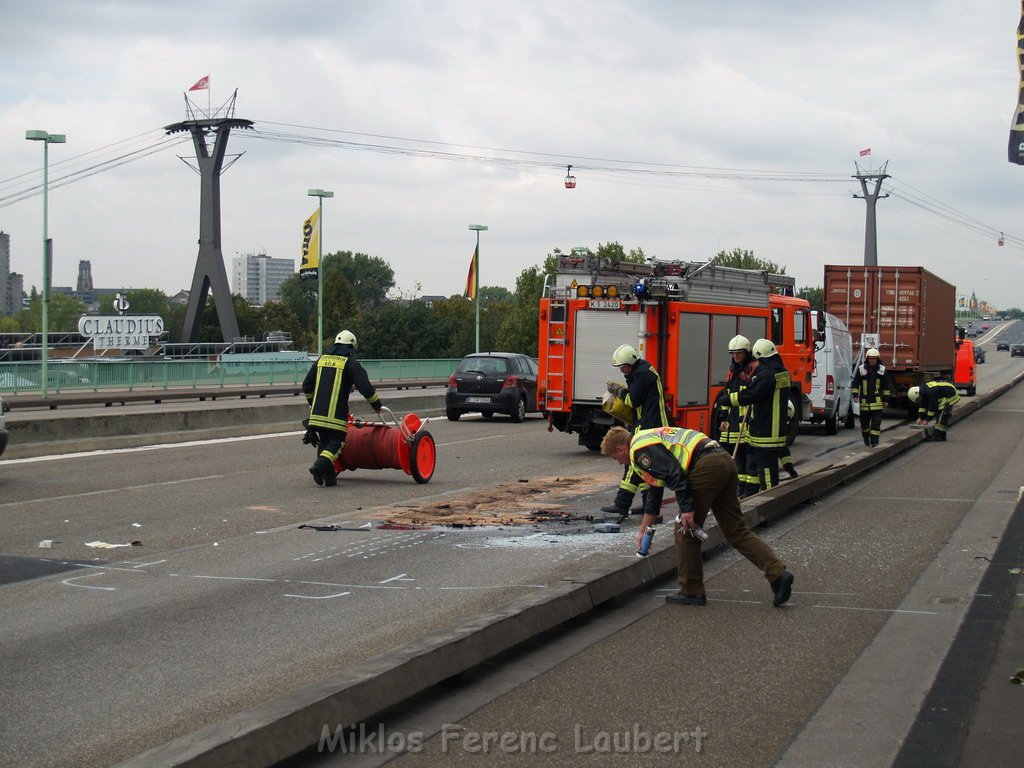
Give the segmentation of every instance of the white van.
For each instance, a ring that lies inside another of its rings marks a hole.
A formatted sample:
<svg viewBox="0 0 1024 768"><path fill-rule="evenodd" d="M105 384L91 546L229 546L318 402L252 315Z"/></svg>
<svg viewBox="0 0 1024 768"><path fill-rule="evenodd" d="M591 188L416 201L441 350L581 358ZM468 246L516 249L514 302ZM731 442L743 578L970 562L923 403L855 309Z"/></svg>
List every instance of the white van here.
<svg viewBox="0 0 1024 768"><path fill-rule="evenodd" d="M841 422L846 428L853 427L852 391L853 365L852 336L846 325L838 317L824 313L824 331L815 343L815 367L810 395L810 422L823 424L827 434L835 435ZM818 328L818 309L812 312L812 328Z"/></svg>

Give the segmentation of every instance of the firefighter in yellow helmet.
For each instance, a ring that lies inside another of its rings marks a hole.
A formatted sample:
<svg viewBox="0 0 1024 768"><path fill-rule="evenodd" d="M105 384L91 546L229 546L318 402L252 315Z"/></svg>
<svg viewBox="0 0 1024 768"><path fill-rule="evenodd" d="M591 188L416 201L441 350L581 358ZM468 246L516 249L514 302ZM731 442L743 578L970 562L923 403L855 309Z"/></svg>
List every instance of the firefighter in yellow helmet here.
<svg viewBox="0 0 1024 768"><path fill-rule="evenodd" d="M879 444L881 428L881 416L890 394L885 374L885 366L880 363L880 354L878 348L869 348L865 354L864 363L857 367L851 386L854 396L858 399L862 437L866 446L874 447Z"/></svg>
<svg viewBox="0 0 1024 768"><path fill-rule="evenodd" d="M747 406L751 409L747 416L748 439L760 490L766 490L778 486L780 449L786 449L789 425L788 406L791 382L789 373L783 364L774 343L767 339L760 339L752 346L752 352L757 364L747 387L730 395L731 405Z"/></svg>
<svg viewBox="0 0 1024 768"><path fill-rule="evenodd" d="M366 371L355 358L356 337L347 329L337 334L335 341L311 367L303 382L303 390L310 405L305 442L317 441L317 457L309 471L317 485L335 486L337 474L333 463L342 452L348 428L348 399L353 386L378 413L383 406L383 402L370 382Z"/></svg>
<svg viewBox="0 0 1024 768"><path fill-rule="evenodd" d="M953 407L961 398L955 385L949 382L941 381L931 381L922 386L911 387L908 391L907 396L910 401L918 406L918 425L926 425L930 419L935 419L935 425L931 434L924 438L927 441L946 441L949 421Z"/></svg>
<svg viewBox="0 0 1024 768"><path fill-rule="evenodd" d="M609 380L608 391L622 399L635 413L634 431L669 425L662 381L658 372L650 362L641 358L637 350L629 345L621 345L612 353L612 365L618 368L625 378L626 386ZM630 506L637 491L641 490L646 497L646 486L638 475L627 466L613 503L600 507L602 513L624 517L632 513L641 514L644 504L630 511Z"/></svg>
<svg viewBox="0 0 1024 768"><path fill-rule="evenodd" d="M703 578L701 539L692 534L695 528L702 528L710 511L714 511L715 518L726 540L764 574L772 591L773 606L781 606L790 599L794 577L774 551L750 529L743 516L737 492L738 484L737 468L731 457L718 443L699 431L672 427L662 427L640 431L633 435L621 427L614 427L604 436L600 452L639 473L650 486L644 516L637 537L638 546L648 526L655 522L660 511L665 487L675 493L679 511L674 528L678 575L679 593L666 596L666 602L679 605L706 605L707 600Z"/></svg>

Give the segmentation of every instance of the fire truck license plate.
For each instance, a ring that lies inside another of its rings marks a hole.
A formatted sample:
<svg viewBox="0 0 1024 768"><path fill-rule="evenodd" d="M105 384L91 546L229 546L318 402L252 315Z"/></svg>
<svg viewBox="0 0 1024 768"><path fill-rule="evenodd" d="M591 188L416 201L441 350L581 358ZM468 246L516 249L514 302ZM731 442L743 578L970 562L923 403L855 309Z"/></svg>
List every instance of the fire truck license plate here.
<svg viewBox="0 0 1024 768"><path fill-rule="evenodd" d="M486 404L491 403L491 397L467 397L465 402L472 404Z"/></svg>
<svg viewBox="0 0 1024 768"><path fill-rule="evenodd" d="M587 306L591 309L621 309L621 302L616 300L590 300Z"/></svg>

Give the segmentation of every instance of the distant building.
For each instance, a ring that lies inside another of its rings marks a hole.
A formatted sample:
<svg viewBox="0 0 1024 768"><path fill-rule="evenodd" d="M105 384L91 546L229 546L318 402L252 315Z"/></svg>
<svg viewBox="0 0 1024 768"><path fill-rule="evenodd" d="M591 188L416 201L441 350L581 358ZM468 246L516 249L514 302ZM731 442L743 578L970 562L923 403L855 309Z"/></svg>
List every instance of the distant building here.
<svg viewBox="0 0 1024 768"><path fill-rule="evenodd" d="M0 230L0 316L10 316L20 310L20 290L15 297L12 290L10 267L10 235Z"/></svg>
<svg viewBox="0 0 1024 768"><path fill-rule="evenodd" d="M92 294L94 289L91 271L91 262L88 260L79 260L79 272L77 286L77 292L80 294Z"/></svg>
<svg viewBox="0 0 1024 768"><path fill-rule="evenodd" d="M269 258L266 252L251 254L244 254L234 258L232 264L232 293L243 296L250 304L262 305L270 301L277 301L280 297L280 289L283 282L295 273L295 259Z"/></svg>

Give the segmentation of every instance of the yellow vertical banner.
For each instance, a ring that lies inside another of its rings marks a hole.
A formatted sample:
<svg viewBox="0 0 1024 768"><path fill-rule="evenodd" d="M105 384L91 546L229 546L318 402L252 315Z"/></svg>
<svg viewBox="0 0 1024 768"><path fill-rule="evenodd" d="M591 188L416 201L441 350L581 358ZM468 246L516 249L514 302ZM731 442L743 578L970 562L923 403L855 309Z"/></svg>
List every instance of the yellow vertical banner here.
<svg viewBox="0 0 1024 768"><path fill-rule="evenodd" d="M1017 54L1019 79L1017 103L1011 124L1009 139L1008 154L1009 162L1024 166L1024 0L1022 0L1021 17L1017 30Z"/></svg>
<svg viewBox="0 0 1024 768"><path fill-rule="evenodd" d="M318 260L319 248L319 206L304 223L303 228L301 260L299 270L300 279L317 279L319 266Z"/></svg>

